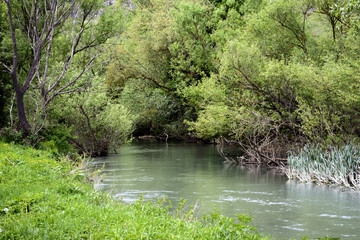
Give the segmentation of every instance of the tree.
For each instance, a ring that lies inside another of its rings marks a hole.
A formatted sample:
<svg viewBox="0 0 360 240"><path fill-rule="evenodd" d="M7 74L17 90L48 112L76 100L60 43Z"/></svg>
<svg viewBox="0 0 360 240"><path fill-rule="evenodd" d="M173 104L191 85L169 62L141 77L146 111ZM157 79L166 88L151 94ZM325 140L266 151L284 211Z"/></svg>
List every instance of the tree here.
<svg viewBox="0 0 360 240"><path fill-rule="evenodd" d="M339 16L337 17L342 19L341 23L347 27L353 28L357 31L359 31L360 29L360 0L340 0L340 3L334 7L334 12Z"/></svg>
<svg viewBox="0 0 360 240"><path fill-rule="evenodd" d="M83 74L92 69L96 64L96 59L108 48L100 48L100 46L113 36L114 23L119 19L114 18L112 23L105 17L107 13L99 0L82 1L52 0L43 1L39 0L29 1L13 0L5 0L9 24L12 47L12 61L9 63L5 61L1 62L3 66L11 76L16 99L17 113L20 126L27 135L33 130L27 118L24 97L29 89L40 90L42 99L43 122L45 123L47 106L56 96L72 92L83 90L82 86L76 84ZM71 77L67 76L67 72L77 56L84 60L77 74ZM59 55L57 46L62 43L64 56ZM26 46L29 50L26 54L18 45ZM53 66L60 66L55 70ZM105 27L103 30L98 27Z"/></svg>
<svg viewBox="0 0 360 240"><path fill-rule="evenodd" d="M92 85L88 91L79 93L71 93L55 99L49 111L50 119L56 119L61 121L62 125L66 127L75 138L70 139L70 141L78 151L90 156L102 156L106 155L111 151L116 150L118 146L125 142L131 134L134 129L135 115L131 114L129 110L117 101L113 101L108 98L103 83L103 76L93 76Z"/></svg>
<svg viewBox="0 0 360 240"><path fill-rule="evenodd" d="M315 7L318 9L315 11L326 16L328 20L331 25L333 38L334 42L336 39L336 26L340 19L338 14L334 11L333 12L333 8L337 5L338 1L339 0L316 0L315 3Z"/></svg>
<svg viewBox="0 0 360 240"><path fill-rule="evenodd" d="M213 64L215 43L211 39L213 24L212 16L213 6L196 1L175 1L154 0L143 2L137 2L132 20L124 34L124 38L114 55L114 61L109 65L107 73L107 83L112 94L119 96L128 83L133 84L133 80L148 82L147 86L153 89L153 93L146 92L146 96L164 98L164 102L171 100L176 111L178 121L175 125L183 125L183 120L187 118L195 118L196 110L191 104L186 93L188 88L201 82L204 76L210 76L211 71L216 71ZM157 117L152 120L147 118L147 123L154 122ZM166 116L162 119L173 119ZM143 107L139 111L144 111Z"/></svg>

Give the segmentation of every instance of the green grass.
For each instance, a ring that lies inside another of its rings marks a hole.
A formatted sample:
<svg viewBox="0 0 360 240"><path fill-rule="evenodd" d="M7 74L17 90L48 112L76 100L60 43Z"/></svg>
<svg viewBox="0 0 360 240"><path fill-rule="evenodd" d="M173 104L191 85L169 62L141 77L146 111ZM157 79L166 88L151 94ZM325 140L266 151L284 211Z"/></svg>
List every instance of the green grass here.
<svg viewBox="0 0 360 240"><path fill-rule="evenodd" d="M160 200L158 204L146 203L140 200L133 204L127 204L94 190L93 186L88 182L88 174L81 164L77 166L66 159L54 159L47 151L39 151L11 144L0 143L0 239L269 239L258 234L254 228L249 225L250 218L244 215L239 216L239 220L228 218L216 213L211 214L197 220L191 212L176 215L170 213Z"/></svg>
<svg viewBox="0 0 360 240"><path fill-rule="evenodd" d="M298 179L304 182L311 182L342 186L360 191L360 149L352 143L341 148L333 148L329 150L325 150L317 145L308 145L301 150L299 154L290 154L288 161L288 169L287 174L290 179Z"/></svg>

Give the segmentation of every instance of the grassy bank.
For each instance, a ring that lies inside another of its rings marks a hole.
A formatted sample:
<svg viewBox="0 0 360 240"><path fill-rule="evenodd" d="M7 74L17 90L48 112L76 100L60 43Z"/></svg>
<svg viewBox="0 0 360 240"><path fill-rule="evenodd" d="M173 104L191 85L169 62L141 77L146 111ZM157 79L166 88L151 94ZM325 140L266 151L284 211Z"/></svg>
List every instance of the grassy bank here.
<svg viewBox="0 0 360 240"><path fill-rule="evenodd" d="M304 182L309 182L322 183L332 185L342 186L360 191L360 151L358 147L352 144L350 144L340 148L324 149L317 145L309 145L305 147L296 155L291 153L288 159L288 169L287 174L290 179L298 179Z"/></svg>
<svg viewBox="0 0 360 240"><path fill-rule="evenodd" d="M133 204L122 203L94 190L92 185L88 183L85 170L65 159L56 160L47 152L4 143L0 143L0 239L268 239L256 233L254 229L248 225L250 219L245 216L241 216L239 221L224 217L218 214L213 214L196 221L190 213L179 216L174 216L165 208L159 205L139 201Z"/></svg>

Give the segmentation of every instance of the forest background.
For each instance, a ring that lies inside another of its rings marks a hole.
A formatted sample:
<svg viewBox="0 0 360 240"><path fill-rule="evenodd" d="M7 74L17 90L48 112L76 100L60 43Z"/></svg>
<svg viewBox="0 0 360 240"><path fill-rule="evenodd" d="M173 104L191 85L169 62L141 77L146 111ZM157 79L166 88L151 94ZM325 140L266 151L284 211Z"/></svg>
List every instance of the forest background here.
<svg viewBox="0 0 360 240"><path fill-rule="evenodd" d="M360 134L360 81L359 0L279 0L275 1L261 0L119 0L115 2L95 0L73 1L58 0L38 1L5 0L0 3L0 64L0 129L2 141L19 143L53 151L56 156L82 152L92 156L105 155L133 137L150 135L161 138L189 141L204 141L235 145L243 150L247 159L279 163L287 158L289 150L298 150L310 142L326 147L358 143Z"/></svg>

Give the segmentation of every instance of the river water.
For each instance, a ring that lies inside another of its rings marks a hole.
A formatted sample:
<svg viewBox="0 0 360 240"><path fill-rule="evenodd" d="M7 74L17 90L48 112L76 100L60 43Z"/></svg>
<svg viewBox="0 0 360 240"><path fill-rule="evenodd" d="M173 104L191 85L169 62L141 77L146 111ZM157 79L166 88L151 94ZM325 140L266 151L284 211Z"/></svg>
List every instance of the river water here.
<svg viewBox="0 0 360 240"><path fill-rule="evenodd" d="M141 195L146 200L155 201L165 196L170 200L175 208L182 198L186 201L185 207L195 206L200 213L212 212L216 209L226 216L234 217L239 214L247 214L254 217L252 223L260 232L278 239L300 238L306 236L312 238L329 236L344 239L360 239L360 192L343 191L338 188L298 183L294 181L289 181L287 177L273 170L264 169L259 167L231 167L223 164L223 160L218 154L216 148L212 145L180 144L158 144L134 144L121 146L118 154L96 159L93 163L96 167L103 167L103 181L96 184L96 188L110 193L114 196L127 202L137 201Z"/></svg>

